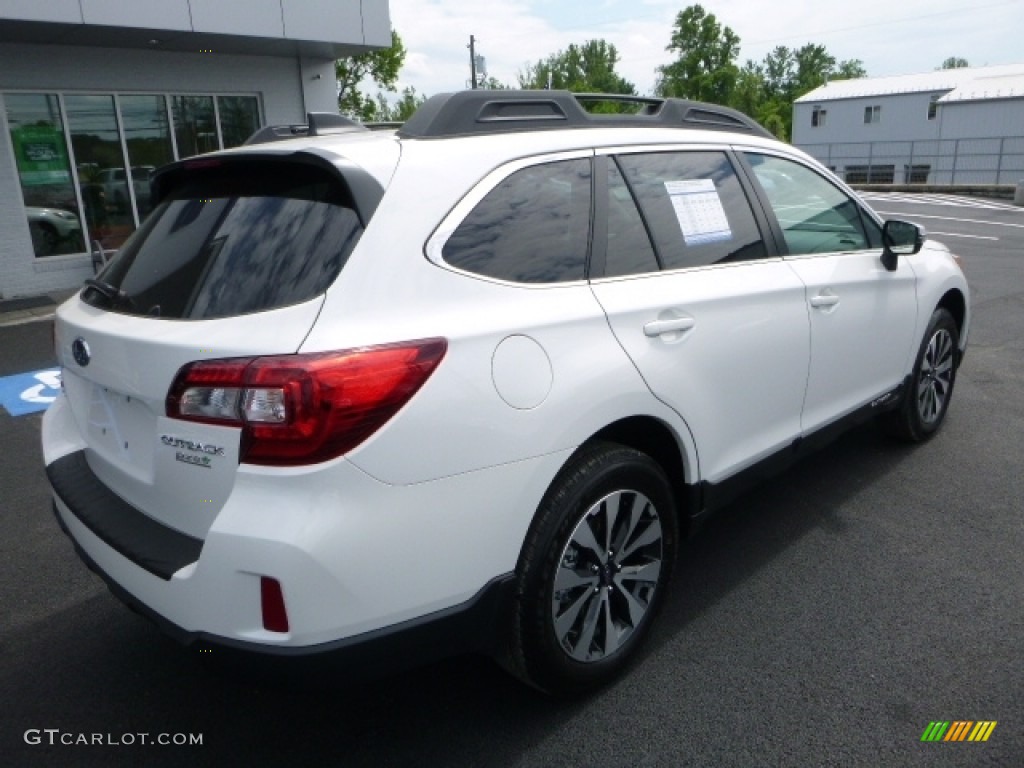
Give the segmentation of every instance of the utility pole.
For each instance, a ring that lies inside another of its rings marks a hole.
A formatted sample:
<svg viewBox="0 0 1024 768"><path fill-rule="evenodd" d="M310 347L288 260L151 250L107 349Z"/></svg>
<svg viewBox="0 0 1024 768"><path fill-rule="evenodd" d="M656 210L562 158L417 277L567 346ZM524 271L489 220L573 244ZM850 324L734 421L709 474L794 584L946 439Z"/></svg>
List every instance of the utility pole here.
<svg viewBox="0 0 1024 768"><path fill-rule="evenodd" d="M471 89L477 89L476 61L475 50L475 39L473 35L470 35L470 41L469 46L471 66Z"/></svg>

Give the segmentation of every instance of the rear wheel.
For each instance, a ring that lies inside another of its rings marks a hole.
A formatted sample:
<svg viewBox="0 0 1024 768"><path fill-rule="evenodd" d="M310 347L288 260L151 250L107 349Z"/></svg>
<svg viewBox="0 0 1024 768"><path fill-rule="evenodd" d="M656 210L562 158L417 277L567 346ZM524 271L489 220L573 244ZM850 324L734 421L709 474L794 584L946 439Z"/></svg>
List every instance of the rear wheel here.
<svg viewBox="0 0 1024 768"><path fill-rule="evenodd" d="M948 310L940 308L933 313L917 356L907 392L899 409L883 416L881 423L889 434L913 442L920 442L928 439L936 433L944 421L955 383L959 342L959 332L955 321Z"/></svg>
<svg viewBox="0 0 1024 768"><path fill-rule="evenodd" d="M554 694L571 694L593 688L614 678L634 657L663 599L677 548L677 522L671 489L662 468L644 453L613 444L594 444L580 453L559 474L541 505L519 563L517 597L509 660L513 672L539 689Z"/></svg>

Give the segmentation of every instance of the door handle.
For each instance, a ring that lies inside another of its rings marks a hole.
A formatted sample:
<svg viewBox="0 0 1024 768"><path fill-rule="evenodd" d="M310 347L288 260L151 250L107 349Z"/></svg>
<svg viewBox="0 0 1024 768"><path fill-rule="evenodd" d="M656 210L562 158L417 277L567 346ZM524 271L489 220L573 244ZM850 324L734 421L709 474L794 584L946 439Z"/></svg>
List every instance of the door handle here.
<svg viewBox="0 0 1024 768"><path fill-rule="evenodd" d="M687 331L695 326L695 320L690 317L680 317L648 322L643 327L644 334L649 337L656 337L663 334Z"/></svg>
<svg viewBox="0 0 1024 768"><path fill-rule="evenodd" d="M832 307L838 304L840 300L839 296L832 294L820 294L810 299L811 306L817 308Z"/></svg>

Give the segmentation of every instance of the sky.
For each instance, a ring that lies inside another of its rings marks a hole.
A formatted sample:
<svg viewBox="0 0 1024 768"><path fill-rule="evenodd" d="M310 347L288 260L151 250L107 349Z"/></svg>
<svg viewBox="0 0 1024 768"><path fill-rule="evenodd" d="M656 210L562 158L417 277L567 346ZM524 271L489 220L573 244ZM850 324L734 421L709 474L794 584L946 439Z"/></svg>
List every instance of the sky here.
<svg viewBox="0 0 1024 768"><path fill-rule="evenodd" d="M676 15L691 3L678 0L505 0L495 3L466 0L389 0L392 24L408 49L398 88L412 86L422 96L469 87L469 37L475 35L477 54L485 56L488 75L516 88L518 72L550 54L593 39L603 39L615 45L621 57L616 71L635 85L639 94L653 94L657 67L672 61L666 50ZM809 42L824 45L837 60L860 59L871 77L932 71L951 55L967 59L971 66L1024 63L1024 0L833 0L774 2L751 0L717 0L700 4L740 37L739 66L749 59L759 61L777 45L797 48Z"/></svg>

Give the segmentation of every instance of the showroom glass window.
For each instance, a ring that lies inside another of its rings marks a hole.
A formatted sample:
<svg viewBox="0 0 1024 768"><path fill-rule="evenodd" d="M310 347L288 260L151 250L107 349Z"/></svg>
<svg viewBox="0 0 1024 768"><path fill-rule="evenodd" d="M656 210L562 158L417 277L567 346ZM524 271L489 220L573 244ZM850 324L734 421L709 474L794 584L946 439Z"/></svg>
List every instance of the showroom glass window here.
<svg viewBox="0 0 1024 768"><path fill-rule="evenodd" d="M136 227L131 206L129 188L114 102L113 95L66 94L64 100L86 221L87 235L90 242L97 242L106 250L119 248Z"/></svg>
<svg viewBox="0 0 1024 768"><path fill-rule="evenodd" d="M96 244L105 250L117 249L152 209L150 190L151 174L159 167L174 160L241 144L261 126L259 98L253 95L84 94L3 93L3 99L35 256L78 254L89 251Z"/></svg>
<svg viewBox="0 0 1024 768"><path fill-rule="evenodd" d="M134 194L139 219L144 218L152 208L149 187L151 174L157 168L174 160L173 145L165 98L159 95L121 95L119 101L123 128L128 156L132 190Z"/></svg>
<svg viewBox="0 0 1024 768"><path fill-rule="evenodd" d="M219 142L214 107L214 100L212 96L198 96L176 95L171 97L175 135L179 158L189 157L219 149Z"/></svg>
<svg viewBox="0 0 1024 768"><path fill-rule="evenodd" d="M84 250L81 221L78 212L78 203L71 171L71 157L65 140L64 125L57 94L4 94L6 115L35 256L43 257L67 253L78 253Z"/></svg>
<svg viewBox="0 0 1024 768"><path fill-rule="evenodd" d="M256 98L244 96L217 96L217 103L222 139L224 148L229 148L241 145L254 133L258 130L260 126L258 102Z"/></svg>

